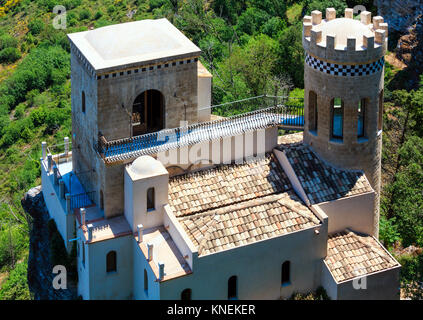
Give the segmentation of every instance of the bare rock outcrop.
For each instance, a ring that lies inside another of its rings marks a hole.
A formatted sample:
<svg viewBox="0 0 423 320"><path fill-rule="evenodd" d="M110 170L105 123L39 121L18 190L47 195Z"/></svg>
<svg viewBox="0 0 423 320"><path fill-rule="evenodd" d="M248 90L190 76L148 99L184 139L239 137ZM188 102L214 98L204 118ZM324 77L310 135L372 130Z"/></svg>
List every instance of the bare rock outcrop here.
<svg viewBox="0 0 423 320"><path fill-rule="evenodd" d="M50 245L48 226L49 216L43 197L40 186L28 190L21 202L24 209L32 217L29 248L28 269L27 275L29 288L36 300L66 300L75 299L75 288L70 287L66 290L55 290L52 285L54 274L52 274L53 267L51 262Z"/></svg>

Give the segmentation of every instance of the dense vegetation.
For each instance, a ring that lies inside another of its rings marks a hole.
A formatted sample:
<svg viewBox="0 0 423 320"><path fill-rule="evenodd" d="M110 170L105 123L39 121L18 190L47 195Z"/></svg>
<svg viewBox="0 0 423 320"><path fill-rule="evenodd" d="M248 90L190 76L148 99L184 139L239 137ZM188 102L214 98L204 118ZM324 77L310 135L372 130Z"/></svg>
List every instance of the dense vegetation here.
<svg viewBox="0 0 423 320"><path fill-rule="evenodd" d="M102 0L98 1L80 0L65 0L58 2L54 0L0 0L0 299L25 299L30 297L26 283L26 263L28 251L29 218L23 212L20 200L26 190L40 183L40 141L47 141L49 145L61 142L64 136L70 136L71 125L69 45L65 34L122 22L166 17L204 51L201 60L213 74L213 103L217 104L263 94L277 95L289 89L294 97L303 96L303 53L301 41L301 17L313 10L335 7L340 14L345 7L361 3L374 12L373 1L315 0L292 1L262 0ZM423 133L420 125L423 116L421 88L411 92L401 86L407 74L388 65L386 69L386 106L383 163L385 173L382 203L381 240L393 250L411 245L423 246L423 221L422 217L423 197ZM403 274L404 283L415 284L415 280L422 281L422 255L409 255L403 258L406 265ZM67 10L67 29L57 30L51 25L55 15L51 12L56 4L63 4ZM218 109L217 113L226 114L226 109Z"/></svg>

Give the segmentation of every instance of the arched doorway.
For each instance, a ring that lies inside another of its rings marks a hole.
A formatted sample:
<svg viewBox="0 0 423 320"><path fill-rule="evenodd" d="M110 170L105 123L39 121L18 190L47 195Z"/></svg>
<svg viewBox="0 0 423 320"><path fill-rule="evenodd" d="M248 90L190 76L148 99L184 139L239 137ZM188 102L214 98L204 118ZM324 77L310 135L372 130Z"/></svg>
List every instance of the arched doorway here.
<svg viewBox="0 0 423 320"><path fill-rule="evenodd" d="M135 136L147 133L158 131L164 128L164 98L161 92L157 90L146 90L137 96L133 104L132 119L132 129L133 136Z"/></svg>

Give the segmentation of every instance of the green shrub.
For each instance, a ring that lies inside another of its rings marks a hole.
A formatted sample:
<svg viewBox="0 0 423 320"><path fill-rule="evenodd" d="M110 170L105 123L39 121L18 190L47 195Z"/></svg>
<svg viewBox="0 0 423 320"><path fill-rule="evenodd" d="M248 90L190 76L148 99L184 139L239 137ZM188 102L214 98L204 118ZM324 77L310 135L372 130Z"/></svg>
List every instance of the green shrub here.
<svg viewBox="0 0 423 320"><path fill-rule="evenodd" d="M8 78L0 84L0 105L4 108L11 109L17 104L23 101L28 91L36 89L41 91L47 89L52 83L52 74L55 69L65 70L66 77L69 77L69 56L67 52L58 46L41 45L37 48L32 50L23 60L16 71Z"/></svg>
<svg viewBox="0 0 423 320"><path fill-rule="evenodd" d="M79 20L83 20L90 19L91 15L90 11L88 9L84 8L79 12Z"/></svg>
<svg viewBox="0 0 423 320"><path fill-rule="evenodd" d="M31 295L29 291L27 280L27 261L17 264L15 269L11 271L7 280L2 286L0 290L0 300L31 300Z"/></svg>
<svg viewBox="0 0 423 320"><path fill-rule="evenodd" d="M296 293L298 292L293 293L289 300L330 300L330 298L327 293L325 289L321 286L319 286L316 290L315 292L301 293Z"/></svg>
<svg viewBox="0 0 423 320"><path fill-rule="evenodd" d="M97 20L101 18L103 15L104 14L100 11L97 11L95 14L94 18Z"/></svg>
<svg viewBox="0 0 423 320"><path fill-rule="evenodd" d="M18 40L8 34L3 34L5 35L0 36L0 50L2 50L6 48L17 48L18 44Z"/></svg>
<svg viewBox="0 0 423 320"><path fill-rule="evenodd" d="M14 117L17 119L21 119L24 115L26 107L27 106L23 103L20 104L16 107Z"/></svg>
<svg viewBox="0 0 423 320"><path fill-rule="evenodd" d="M30 21L28 25L29 33L30 31L32 35L36 35L40 34L43 29L44 25L44 22L40 19L35 19L31 21Z"/></svg>
<svg viewBox="0 0 423 320"><path fill-rule="evenodd" d="M12 63L16 61L21 58L21 55L18 49L16 48L9 47L0 51L0 63Z"/></svg>
<svg viewBox="0 0 423 320"><path fill-rule="evenodd" d="M385 216L381 216L380 219L379 238L382 243L387 247L390 247L400 240L400 233L398 232L398 228L396 222L396 218L392 218L388 220Z"/></svg>

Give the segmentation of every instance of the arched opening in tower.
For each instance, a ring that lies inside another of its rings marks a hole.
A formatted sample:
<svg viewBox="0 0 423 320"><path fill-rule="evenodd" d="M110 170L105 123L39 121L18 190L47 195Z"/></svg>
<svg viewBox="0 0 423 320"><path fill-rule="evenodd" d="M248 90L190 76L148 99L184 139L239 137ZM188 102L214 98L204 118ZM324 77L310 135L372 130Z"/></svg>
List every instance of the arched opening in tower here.
<svg viewBox="0 0 423 320"><path fill-rule="evenodd" d="M164 128L164 96L160 91L156 90L146 90L137 96L133 103L132 116L132 132L133 136L135 136L158 131Z"/></svg>

